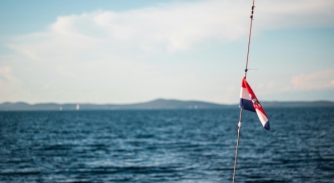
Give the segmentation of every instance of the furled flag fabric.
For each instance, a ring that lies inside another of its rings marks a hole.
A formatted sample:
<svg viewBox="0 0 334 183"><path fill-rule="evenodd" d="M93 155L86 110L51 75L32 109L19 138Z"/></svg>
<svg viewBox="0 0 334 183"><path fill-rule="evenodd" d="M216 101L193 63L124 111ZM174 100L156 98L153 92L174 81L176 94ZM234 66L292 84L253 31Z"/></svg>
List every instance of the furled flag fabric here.
<svg viewBox="0 0 334 183"><path fill-rule="evenodd" d="M256 112L263 126L266 130L270 130L270 127L268 118L265 112L257 98L253 91L249 85L246 80L246 78L243 78L242 83L240 95L240 102L239 107L249 111Z"/></svg>

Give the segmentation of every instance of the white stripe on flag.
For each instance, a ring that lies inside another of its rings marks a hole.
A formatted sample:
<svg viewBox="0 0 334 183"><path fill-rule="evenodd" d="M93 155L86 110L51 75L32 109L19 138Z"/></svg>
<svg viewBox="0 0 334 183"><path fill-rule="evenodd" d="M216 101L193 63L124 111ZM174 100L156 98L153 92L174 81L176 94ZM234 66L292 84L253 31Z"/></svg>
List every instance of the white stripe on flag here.
<svg viewBox="0 0 334 183"><path fill-rule="evenodd" d="M246 88L241 87L240 94L240 98L248 100L252 101L251 100L251 99L248 93Z"/></svg>
<svg viewBox="0 0 334 183"><path fill-rule="evenodd" d="M256 109L256 112L259 118L261 123L262 123L263 127L266 123L267 121L268 123L268 118L259 110Z"/></svg>

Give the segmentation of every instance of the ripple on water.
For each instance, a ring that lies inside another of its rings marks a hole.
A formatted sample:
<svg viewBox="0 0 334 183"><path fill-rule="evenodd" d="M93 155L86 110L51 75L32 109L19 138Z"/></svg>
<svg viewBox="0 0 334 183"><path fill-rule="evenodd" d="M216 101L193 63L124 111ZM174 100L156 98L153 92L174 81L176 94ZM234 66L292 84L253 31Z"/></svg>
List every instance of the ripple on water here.
<svg viewBox="0 0 334 183"><path fill-rule="evenodd" d="M122 111L95 111L29 112L0 112L0 182L230 182L232 178L239 109L208 110ZM241 135L237 173L237 182L332 182L334 175L334 108L319 109L303 108L268 108L267 112L271 122L271 131L264 130L254 113L244 113Z"/></svg>

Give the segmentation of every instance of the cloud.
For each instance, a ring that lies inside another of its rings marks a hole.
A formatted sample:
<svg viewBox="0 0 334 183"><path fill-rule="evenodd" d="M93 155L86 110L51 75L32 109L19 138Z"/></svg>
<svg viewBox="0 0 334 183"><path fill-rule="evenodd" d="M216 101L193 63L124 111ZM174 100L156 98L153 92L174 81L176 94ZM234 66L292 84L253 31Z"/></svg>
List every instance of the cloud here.
<svg viewBox="0 0 334 183"><path fill-rule="evenodd" d="M295 76L291 78L291 82L293 85L294 89L310 90L315 89L323 89L334 88L334 69L330 69L326 70L322 70L318 71L308 74L301 74L297 76Z"/></svg>
<svg viewBox="0 0 334 183"><path fill-rule="evenodd" d="M311 28L320 27L332 27L334 22L334 2L326 0L315 1L311 0L282 0L278 1L270 0L260 2L258 4L255 16L258 21L257 25L263 30L283 29L292 28L306 28L313 27Z"/></svg>
<svg viewBox="0 0 334 183"><path fill-rule="evenodd" d="M6 60L17 72L26 90L27 95L47 98L56 99L71 93L74 100L80 100L100 90L105 97L101 101L110 96L109 101L133 101L138 96L151 99L152 93L144 88L154 86L156 94L163 93L173 86L181 88L190 81L186 76L192 75L192 80L202 81L203 83L193 83L194 88L201 85L212 78L199 79L204 77L187 67L178 66L178 71L168 72L165 66L159 65L159 59L151 59L158 54L160 58L187 50L223 42L228 42L237 40L248 35L249 17L251 4L243 0L212 0L206 1L164 3L149 7L119 12L104 10L64 16L60 16L43 31L14 37L6 44L15 52L11 60ZM323 27L334 25L334 1L322 0L317 1L311 0L267 0L265 1L257 2L255 12L255 29L257 34L267 30L318 26ZM53 92L59 94L46 96L48 92L36 92L38 88L58 90ZM12 76L11 82L16 84L20 81ZM77 96L78 91L87 93ZM29 93L29 88L33 88L34 93ZM7 69L6 73L10 75L11 71ZM216 85L213 84L204 88L209 88ZM197 98L194 92L193 98ZM193 89L189 87L185 90Z"/></svg>
<svg viewBox="0 0 334 183"><path fill-rule="evenodd" d="M157 6L121 12L107 11L99 11L77 15L62 16L58 17L56 22L52 24L46 32L26 36L17 44L12 44L11 48L19 51L34 59L38 59L43 52L53 52L48 54L55 55L60 52L77 52L77 50L83 51L96 47L108 46L109 47L124 47L124 49L136 49L153 52L163 51L172 52L186 50L202 43L229 41L237 39L248 34L249 19L245 18L250 14L250 3L242 0L233 1L229 0L221 1L215 0L210 1L182 2L170 4L161 4ZM311 0L284 0L280 1L268 0L262 2L258 2L255 11L256 29L259 33L264 30L318 26L332 26L334 22L334 1L322 0L317 1Z"/></svg>
<svg viewBox="0 0 334 183"><path fill-rule="evenodd" d="M1 66L0 69L0 89L1 87L0 94L2 96L11 97L14 95L16 95L16 92L19 87L21 83L21 81L13 75L12 68L8 66Z"/></svg>
<svg viewBox="0 0 334 183"><path fill-rule="evenodd" d="M12 72L12 68L7 66L3 66L1 67L0 68L0 82L3 83L11 84L15 85L15 84L19 83L19 80L13 76Z"/></svg>

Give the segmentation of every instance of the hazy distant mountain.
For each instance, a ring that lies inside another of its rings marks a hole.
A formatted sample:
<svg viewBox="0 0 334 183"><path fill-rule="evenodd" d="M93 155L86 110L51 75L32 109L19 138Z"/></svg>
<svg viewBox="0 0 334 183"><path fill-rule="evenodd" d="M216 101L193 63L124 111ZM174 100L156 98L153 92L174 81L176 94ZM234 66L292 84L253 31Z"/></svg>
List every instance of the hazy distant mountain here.
<svg viewBox="0 0 334 183"><path fill-rule="evenodd" d="M132 110L139 109L137 110L152 109L217 109L234 107L238 108L238 104L228 105L218 104L206 102L198 101L190 101L172 100L158 99L152 101L140 103L132 104L62 104L52 103L30 104L22 102L13 103L7 102L0 104L0 111L26 111L47 110L51 110L55 111L60 110L123 110ZM316 101L314 102L262 102L263 107L334 107L334 102L326 101Z"/></svg>
<svg viewBox="0 0 334 183"><path fill-rule="evenodd" d="M224 105L198 101L188 101L172 100L159 99L151 101L141 103L131 104L63 104L51 103L35 104L31 105L23 102L11 103L8 102L0 104L0 111L13 111L42 110L76 110L77 106L79 110L116 110L139 109L211 109L229 107L229 105Z"/></svg>
<svg viewBox="0 0 334 183"><path fill-rule="evenodd" d="M268 107L334 107L334 102L328 101L316 101L308 102L304 101L286 102L279 102L275 101L271 102L265 101L267 102L261 102L263 106Z"/></svg>

